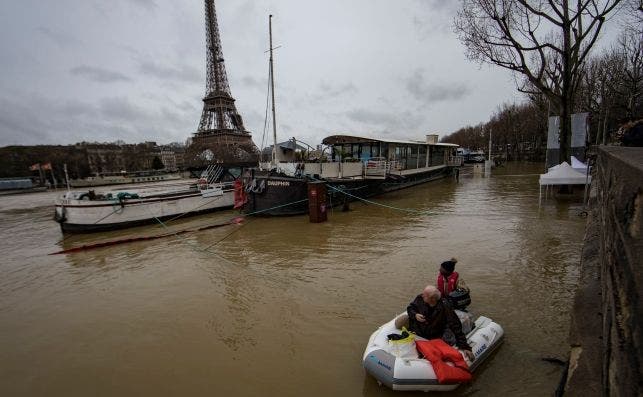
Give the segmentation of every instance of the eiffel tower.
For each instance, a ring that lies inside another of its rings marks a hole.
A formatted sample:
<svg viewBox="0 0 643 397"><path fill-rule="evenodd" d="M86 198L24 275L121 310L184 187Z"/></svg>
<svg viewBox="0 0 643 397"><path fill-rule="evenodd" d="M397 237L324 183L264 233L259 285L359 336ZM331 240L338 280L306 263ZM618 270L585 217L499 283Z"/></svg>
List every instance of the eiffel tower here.
<svg viewBox="0 0 643 397"><path fill-rule="evenodd" d="M205 0L207 72L205 97L203 98L204 106L197 132L193 134L192 142L188 148L188 152L193 159L192 163L206 162L241 163L255 162L259 151L252 141L250 133L245 130L241 116L237 111L229 86L222 52L214 0Z"/></svg>

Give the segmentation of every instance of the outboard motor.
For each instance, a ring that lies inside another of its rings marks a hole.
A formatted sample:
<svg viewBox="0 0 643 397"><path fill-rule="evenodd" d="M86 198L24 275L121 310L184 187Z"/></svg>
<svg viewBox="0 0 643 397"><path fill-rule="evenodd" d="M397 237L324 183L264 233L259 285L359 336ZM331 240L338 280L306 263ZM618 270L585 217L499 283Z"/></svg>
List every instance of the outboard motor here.
<svg viewBox="0 0 643 397"><path fill-rule="evenodd" d="M454 309L459 310L465 310L468 305L470 305L471 301L470 294L468 289L459 288L449 294L448 297L449 302L451 303Z"/></svg>

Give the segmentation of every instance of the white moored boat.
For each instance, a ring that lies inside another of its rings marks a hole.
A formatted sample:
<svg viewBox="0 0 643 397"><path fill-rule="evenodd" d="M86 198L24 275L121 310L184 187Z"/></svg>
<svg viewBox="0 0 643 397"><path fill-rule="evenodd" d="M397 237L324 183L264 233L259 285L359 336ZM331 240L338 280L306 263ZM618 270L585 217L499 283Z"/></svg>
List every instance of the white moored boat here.
<svg viewBox="0 0 643 397"><path fill-rule="evenodd" d="M167 173L155 171L137 171L139 172L128 173L124 172L118 173L110 173L88 177L83 179L71 179L69 182L72 188L80 188L100 186L136 183L155 183L164 181L177 180L181 180L181 175L177 173Z"/></svg>
<svg viewBox="0 0 643 397"><path fill-rule="evenodd" d="M59 222L63 231L80 233L110 230L158 222L180 216L196 215L217 210L232 208L234 204L234 186L232 181L215 183L207 175L201 179L191 183L143 186L136 188L97 192L91 191L70 191L56 199L54 219ZM220 171L216 176L222 176Z"/></svg>
<svg viewBox="0 0 643 397"><path fill-rule="evenodd" d="M444 384L439 383L433 367L427 359L421 358L415 349L401 356L397 353L387 338L388 334L401 334L401 329L396 326L396 319L398 326L407 314L403 314L383 325L371 335L363 356L363 364L367 372L379 382L394 390L441 391L449 391L458 387L460 383ZM484 316L480 316L474 323L473 328L465 335L475 357L473 362L469 360L462 354L472 373L503 341L504 332L501 326ZM466 318L468 313L456 311L460 318ZM419 341L423 339L416 336Z"/></svg>

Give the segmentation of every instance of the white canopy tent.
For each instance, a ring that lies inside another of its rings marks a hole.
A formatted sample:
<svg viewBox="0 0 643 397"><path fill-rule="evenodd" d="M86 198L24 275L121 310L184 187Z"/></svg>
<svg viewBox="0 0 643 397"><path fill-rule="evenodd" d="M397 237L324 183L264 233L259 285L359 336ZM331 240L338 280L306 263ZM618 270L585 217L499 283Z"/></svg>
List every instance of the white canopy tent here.
<svg viewBox="0 0 643 397"><path fill-rule="evenodd" d="M542 186L545 186L545 193L546 195L548 186L557 185L588 185L591 181L591 176L587 173L587 168L582 172L575 169L566 162L564 162L556 166L551 167L547 173L540 175L539 184L539 204L542 197ZM574 158L571 159L578 161Z"/></svg>
<svg viewBox="0 0 643 397"><path fill-rule="evenodd" d="M579 160L574 156L571 156L571 167L575 170L580 172L584 174L588 171L588 165Z"/></svg>

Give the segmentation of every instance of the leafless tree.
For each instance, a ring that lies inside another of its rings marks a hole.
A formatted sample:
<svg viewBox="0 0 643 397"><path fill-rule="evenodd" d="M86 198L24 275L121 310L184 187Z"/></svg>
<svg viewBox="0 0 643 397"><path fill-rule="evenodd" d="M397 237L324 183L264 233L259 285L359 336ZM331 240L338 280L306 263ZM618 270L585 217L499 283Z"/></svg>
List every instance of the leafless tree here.
<svg viewBox="0 0 643 397"><path fill-rule="evenodd" d="M643 42L640 30L627 30L619 36L618 45L614 50L619 61L618 65L618 69L613 72L618 73L618 83L615 87L616 94L622 101L621 105L625 113L625 117L630 120L634 119L637 115L637 105L640 101L643 87Z"/></svg>
<svg viewBox="0 0 643 397"><path fill-rule="evenodd" d="M580 84L584 65L593 46L596 42L608 16L614 12L623 0L461 0L462 6L454 21L455 30L467 50L467 55L470 59L483 63L489 63L511 70L524 79L518 88L524 92L530 92L529 87L534 87L548 98L552 105L557 108L561 117L560 146L560 161L569 160L569 151L571 136L571 115L574 105L575 93Z"/></svg>
<svg viewBox="0 0 643 397"><path fill-rule="evenodd" d="M641 92L643 87L643 43L641 39L642 33L640 27L638 32L631 29L624 29L615 44L608 50L597 56L593 56L588 60L579 90L579 97L583 99L577 103L576 110L589 112L592 116L592 131L596 131L594 142L605 144L619 125L640 118L643 114L643 104Z"/></svg>

